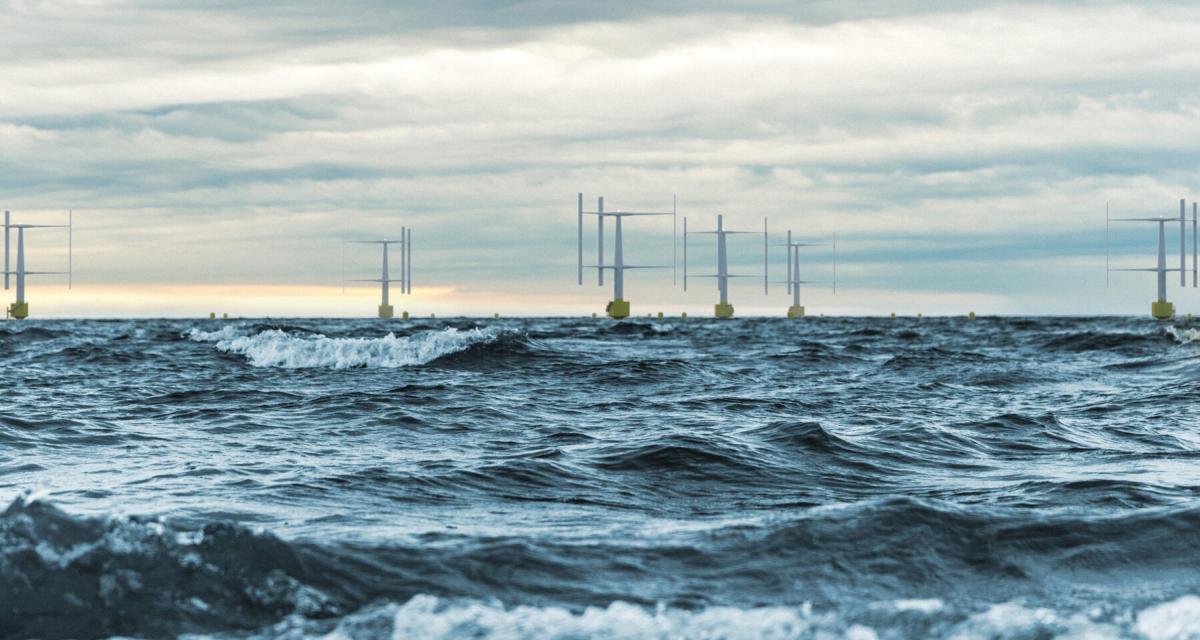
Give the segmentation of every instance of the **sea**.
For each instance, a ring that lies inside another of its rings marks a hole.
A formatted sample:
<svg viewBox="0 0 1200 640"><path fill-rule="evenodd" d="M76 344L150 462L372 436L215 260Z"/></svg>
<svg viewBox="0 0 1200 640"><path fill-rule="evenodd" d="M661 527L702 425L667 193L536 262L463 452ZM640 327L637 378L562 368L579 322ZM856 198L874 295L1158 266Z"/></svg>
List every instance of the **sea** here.
<svg viewBox="0 0 1200 640"><path fill-rule="evenodd" d="M0 323L0 638L208 637L229 638L772 638L1148 638L1200 638L1200 328L1127 317L813 318L801 319L604 319L580 318L369 320L326 319L29 321Z"/></svg>

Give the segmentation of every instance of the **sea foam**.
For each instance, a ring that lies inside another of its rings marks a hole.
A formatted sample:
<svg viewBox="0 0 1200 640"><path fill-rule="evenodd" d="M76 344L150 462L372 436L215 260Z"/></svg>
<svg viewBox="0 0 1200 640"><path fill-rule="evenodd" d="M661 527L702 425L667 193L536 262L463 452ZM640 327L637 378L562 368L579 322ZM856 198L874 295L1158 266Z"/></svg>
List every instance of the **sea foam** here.
<svg viewBox="0 0 1200 640"><path fill-rule="evenodd" d="M390 636L396 638L419 637L433 639L477 638L482 639L521 639L525 638L582 639L588 638L665 640L678 638L785 639L809 637L813 631L807 607L765 607L750 609L727 607L709 607L695 612L667 608L649 609L623 602L614 602L605 607L589 607L578 613L559 607L519 606L508 608L492 603L443 599L429 595L418 595L402 605L387 605L344 618L329 638L357 638L376 634L362 633L366 629L390 626Z"/></svg>
<svg viewBox="0 0 1200 640"><path fill-rule="evenodd" d="M1172 326L1166 328L1166 333L1172 337L1177 343L1184 344L1188 344L1200 340L1200 330L1189 328L1179 328Z"/></svg>
<svg viewBox="0 0 1200 640"><path fill-rule="evenodd" d="M218 331L209 332L193 329L186 334L193 341L215 343L215 348L222 352L243 355L251 366L291 368L394 368L426 364L441 357L467 350L474 345L493 343L504 335L505 330L497 327L475 328L463 331L452 328L399 337L391 333L380 338L333 338L318 334L297 334L275 329L245 335L236 326L227 326Z"/></svg>

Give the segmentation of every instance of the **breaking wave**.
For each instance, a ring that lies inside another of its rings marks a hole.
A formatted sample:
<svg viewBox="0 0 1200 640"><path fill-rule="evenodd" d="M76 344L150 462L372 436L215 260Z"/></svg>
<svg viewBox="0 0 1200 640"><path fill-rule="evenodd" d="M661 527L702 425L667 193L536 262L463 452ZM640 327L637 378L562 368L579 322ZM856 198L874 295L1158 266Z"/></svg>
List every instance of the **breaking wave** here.
<svg viewBox="0 0 1200 640"><path fill-rule="evenodd" d="M279 329L270 329L247 335L240 332L237 327L227 326L218 331L207 332L193 328L186 334L189 339L199 342L213 342L218 351L245 356L249 364L256 367L305 368L393 368L423 365L443 357L465 351L476 345L493 344L514 331L496 327L474 328L462 331L454 327L401 337L392 333L378 338L330 337L320 334L294 333Z"/></svg>
<svg viewBox="0 0 1200 640"><path fill-rule="evenodd" d="M448 599L420 594L401 605L391 603L373 606L341 619L331 628L295 616L254 637L291 637L321 634L330 639L421 638L432 640L513 640L527 638L558 640L612 639L675 640L679 638L805 640L816 638L871 640L882 638L943 638L957 640L999 640L1103 638L1137 637L1147 640L1180 640L1200 636L1200 597L1189 595L1138 610L1073 612L1026 605L1018 600L991 605L979 611L963 611L937 598L898 600L878 603L862 612L823 611L808 605L743 608L715 606L692 611L665 607L649 608L618 601L604 607L590 607L578 612L559 607L518 606L507 608L494 602Z"/></svg>
<svg viewBox="0 0 1200 640"><path fill-rule="evenodd" d="M224 522L189 531L150 518L76 518L46 503L20 498L0 514L0 637L170 636L184 633L241 632L261 637L406 638L700 638L929 637L933 638L1196 637L1200 608L1194 577L1180 576L1179 560L1191 551L1198 510L1156 510L1149 514L1102 519L1063 517L1015 524L1011 517L906 499L819 508L796 520L759 525L732 523L695 534L690 544L630 545L437 536L426 547L398 541L382 546L330 545L284 540ZM1113 606L1077 608L1067 599L1047 604L1031 578L1076 582L1089 571L1118 576L1123 588L1157 595ZM652 568L664 562L695 591L690 598L659 582ZM742 595L724 603L709 598L715 581L733 580L742 586ZM660 597L631 601L615 595L614 586L638 582ZM954 591L984 588L994 603L963 600ZM869 581L829 591L841 575ZM480 585L504 585L498 599ZM1178 582L1172 589L1162 577L1173 571Z"/></svg>
<svg viewBox="0 0 1200 640"><path fill-rule="evenodd" d="M1192 328L1182 328L1171 326L1166 328L1166 333L1172 337L1178 344L1187 344L1200 341L1200 330Z"/></svg>

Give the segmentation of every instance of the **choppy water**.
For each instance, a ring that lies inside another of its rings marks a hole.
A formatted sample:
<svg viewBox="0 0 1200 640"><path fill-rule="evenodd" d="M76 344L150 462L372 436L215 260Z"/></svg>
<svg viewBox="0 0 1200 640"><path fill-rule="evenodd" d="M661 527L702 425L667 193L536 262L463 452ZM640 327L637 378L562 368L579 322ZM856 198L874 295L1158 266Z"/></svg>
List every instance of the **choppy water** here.
<svg viewBox="0 0 1200 640"><path fill-rule="evenodd" d="M13 637L216 635L465 638L1200 637L1200 331L1131 319L816 319L624 323L586 320L468 321L81 321L0 324L0 499L9 505L0 517L0 636Z"/></svg>

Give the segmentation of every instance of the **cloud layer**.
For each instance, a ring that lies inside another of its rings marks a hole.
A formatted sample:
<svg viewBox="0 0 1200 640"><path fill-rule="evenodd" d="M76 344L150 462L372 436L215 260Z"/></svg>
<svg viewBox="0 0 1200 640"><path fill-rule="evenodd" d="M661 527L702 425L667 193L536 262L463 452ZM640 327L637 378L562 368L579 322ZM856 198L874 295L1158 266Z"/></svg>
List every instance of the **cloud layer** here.
<svg viewBox="0 0 1200 640"><path fill-rule="evenodd" d="M669 208L674 193L692 225L710 226L717 212L743 228L770 224L820 240L839 232L842 285L837 300L814 290L813 302L833 310L886 313L909 296L936 305L925 312L958 312L956 298L1015 313L1142 312L1154 288L1149 275L1120 275L1104 290L1104 205L1117 214L1177 215L1179 198L1195 199L1200 135L1200 41L1194 37L1200 10L1183 3L956 3L929 10L929 3L748 3L734 13L715 4L656 2L616 10L591 2L449 2L416 9L390 3L168 3L12 2L0 14L0 103L0 205L31 221L54 222L68 206L78 211L77 282L99 288L221 285L338 286L343 237L398 235L401 225L416 229L418 284L456 292L455 310L491 312L497 301L537 293L541 311L583 312L603 305L607 291L575 288L575 192L605 196L611 208ZM644 272L630 277L630 298L651 298L681 308L712 304L704 289L672 289L670 274ZM631 224L628 251L639 263L671 261L670 222L641 220ZM1124 266L1151 265L1154 230L1133 225L1114 234L1115 261ZM741 284L734 295L748 308L786 307L782 291L770 299ZM31 260L60 261L57 238L31 238ZM352 251L346 263L355 277L373 274L378 256ZM762 251L750 242L734 251L743 271L757 268ZM1185 312L1200 300L1191 288L1178 295ZM827 257L814 254L813 272L829 272ZM696 246L693 260L711 260L712 248Z"/></svg>

